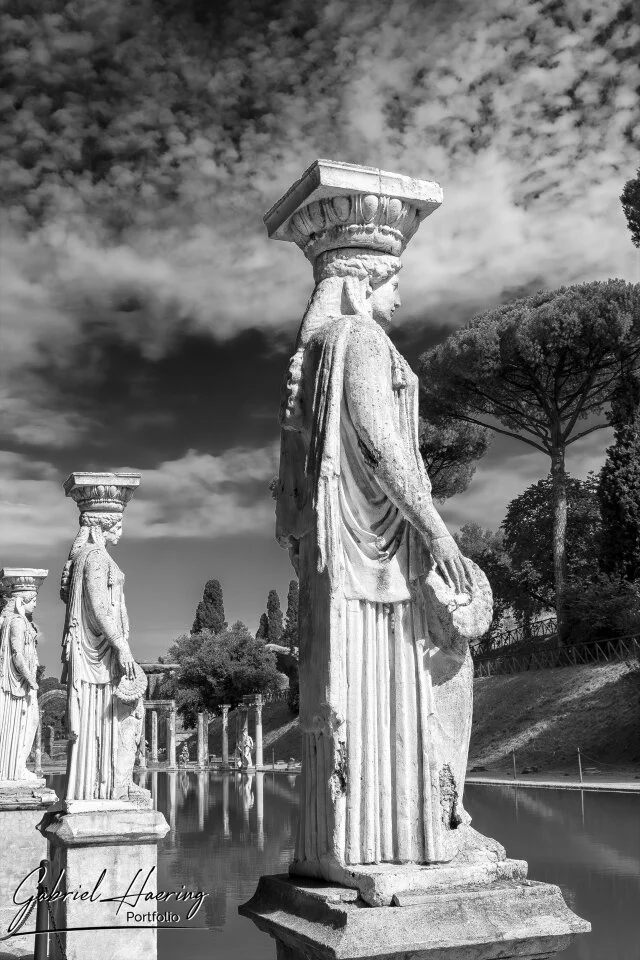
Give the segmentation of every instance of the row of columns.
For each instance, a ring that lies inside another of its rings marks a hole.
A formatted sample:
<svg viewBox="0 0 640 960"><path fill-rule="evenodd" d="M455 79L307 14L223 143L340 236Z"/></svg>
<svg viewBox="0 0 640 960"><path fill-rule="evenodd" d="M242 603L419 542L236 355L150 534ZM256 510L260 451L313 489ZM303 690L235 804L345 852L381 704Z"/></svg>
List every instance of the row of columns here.
<svg viewBox="0 0 640 960"><path fill-rule="evenodd" d="M138 758L140 768L147 767L145 748L147 726L146 719L148 709L151 715L150 724L150 763L154 764L158 763L158 710L144 703L142 721L142 728ZM176 767L176 713L174 701L169 701L166 719L166 761L169 768Z"/></svg>
<svg viewBox="0 0 640 960"><path fill-rule="evenodd" d="M239 709L246 711L243 721L243 727L248 724L249 709L254 706L255 712L255 736L254 740L255 754L255 765L258 770L264 766L263 751L262 710L263 705L262 694L243 697L243 704ZM229 760L228 717L230 706L225 704L222 708L222 765L227 767Z"/></svg>
<svg viewBox="0 0 640 960"><path fill-rule="evenodd" d="M249 712L252 706L255 710L255 736L254 741L256 770L264 767L263 748L262 711L263 704L262 696L258 694L245 697L240 709L244 712L243 726L248 728ZM139 766L145 769L147 765L145 747L147 727L146 714L150 711L150 764L158 764L158 710L145 704L143 709L139 756ZM176 716L175 703L170 700L166 720L166 765L171 768L176 766ZM206 766L208 759L208 735L209 717L207 712L199 712L197 724L197 762L199 767ZM228 718L230 705L222 705L222 765L227 766L229 762ZM42 754L42 741L41 726L39 722L35 740L35 767L37 771L41 770Z"/></svg>

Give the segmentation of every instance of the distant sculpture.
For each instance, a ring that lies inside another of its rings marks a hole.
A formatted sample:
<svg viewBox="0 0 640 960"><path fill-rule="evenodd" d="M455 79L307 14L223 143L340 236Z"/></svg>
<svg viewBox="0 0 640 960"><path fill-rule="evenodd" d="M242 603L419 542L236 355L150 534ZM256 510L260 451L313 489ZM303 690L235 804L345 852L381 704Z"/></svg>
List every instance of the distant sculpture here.
<svg viewBox="0 0 640 960"><path fill-rule="evenodd" d="M182 748L180 758L180 762L185 766L189 761L189 750L187 744L185 743Z"/></svg>
<svg viewBox="0 0 640 960"><path fill-rule="evenodd" d="M234 766L238 769L246 769L253 766L252 756L252 752L254 748L254 739L249 735L248 724L248 720L249 712L246 704L241 704L238 711L236 723L241 725L240 733L238 737L238 725L236 728L236 746L234 756Z"/></svg>
<svg viewBox="0 0 640 960"><path fill-rule="evenodd" d="M64 482L65 493L77 502L80 512L80 526L62 575L61 596L67 607L63 641L63 682L67 682L67 718L70 739L67 765L66 800L137 799L147 794L133 785L132 773L143 723L143 697L147 683L146 675L134 660L129 644L129 626L124 595L124 575L107 551L107 543L118 543L122 532L123 511L141 479L135 474L74 473Z"/></svg>
<svg viewBox="0 0 640 960"><path fill-rule="evenodd" d="M297 242L313 265L316 286L301 325L282 396L280 473L277 488L277 538L288 548L300 582L299 629L300 718L303 740L300 819L293 872L351 884L349 866L387 862L439 863L455 857L469 820L462 801L471 722L473 669L467 641L487 630L492 614L491 590L481 570L463 557L436 509L418 445L418 379L384 332L400 300L398 293L399 256L423 218L442 202L439 185L319 160L265 217L270 236Z"/></svg>
<svg viewBox="0 0 640 960"><path fill-rule="evenodd" d="M0 615L0 781L32 781L40 779L26 765L37 732L39 720L37 670L39 663L37 653L37 628L31 619L37 600L37 592L49 571L33 568L5 568L0 574L5 602Z"/></svg>

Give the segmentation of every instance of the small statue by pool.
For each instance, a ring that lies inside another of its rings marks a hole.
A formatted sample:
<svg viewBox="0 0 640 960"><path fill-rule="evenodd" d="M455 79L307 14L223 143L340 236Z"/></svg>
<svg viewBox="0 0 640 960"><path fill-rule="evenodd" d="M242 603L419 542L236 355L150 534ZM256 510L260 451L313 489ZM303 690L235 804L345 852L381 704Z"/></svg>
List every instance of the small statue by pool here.
<svg viewBox="0 0 640 960"><path fill-rule="evenodd" d="M37 671L39 664L37 652L38 629L31 618L36 605L38 591L49 571L35 568L5 568L0 574L5 601L0 617L0 781L35 781L40 778L25 766L32 748L39 722Z"/></svg>
<svg viewBox="0 0 640 960"><path fill-rule="evenodd" d="M187 744L185 743L182 748L180 756L180 762L184 765L188 764L190 759L189 754L189 750Z"/></svg>
<svg viewBox="0 0 640 960"><path fill-rule="evenodd" d="M147 683L146 676L134 659L129 643L129 627L124 594L124 575L109 554L107 544L117 544L121 536L124 509L140 481L138 474L73 473L64 484L65 492L75 500L80 510L80 526L62 575L61 596L67 607L63 641L63 682L67 682L67 718L70 738L65 800L138 799L147 794L133 785L132 772L142 730L143 698Z"/></svg>
<svg viewBox="0 0 640 960"><path fill-rule="evenodd" d="M234 756L233 765L238 769L246 769L253 766L252 753L254 746L254 739L249 735L248 722L249 712L246 704L240 704L238 710L236 722L236 745Z"/></svg>

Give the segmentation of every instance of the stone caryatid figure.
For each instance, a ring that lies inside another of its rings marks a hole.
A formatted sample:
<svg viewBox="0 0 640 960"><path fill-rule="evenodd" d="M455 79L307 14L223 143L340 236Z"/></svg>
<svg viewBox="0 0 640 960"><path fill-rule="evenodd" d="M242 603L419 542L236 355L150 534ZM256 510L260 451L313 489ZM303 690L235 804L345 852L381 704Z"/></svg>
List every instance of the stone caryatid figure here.
<svg viewBox="0 0 640 960"><path fill-rule="evenodd" d="M6 568L0 572L4 604L0 617L0 781L33 781L39 779L26 765L38 727L39 720L37 672L38 665L37 644L38 631L32 619L37 600L37 593L48 572L47 570L31 568Z"/></svg>
<svg viewBox="0 0 640 960"><path fill-rule="evenodd" d="M461 803L471 725L473 672L468 640L487 630L492 614L491 592L484 574L461 554L434 505L418 445L418 380L385 331L399 302L400 255L423 219L441 204L439 185L347 164L318 160L264 218L271 238L294 241L313 264L315 288L304 315L282 395L280 472L276 491L278 540L288 548L300 581L300 718L303 740L300 822L293 872L353 885L354 866L393 862L429 864L451 861L463 842L480 842Z"/></svg>
<svg viewBox="0 0 640 960"><path fill-rule="evenodd" d="M142 794L133 784L132 771L142 729L144 692L147 684L146 676L133 658L129 643L129 627L124 594L124 575L108 552L107 545L117 543L121 536L124 509L141 479L138 474L73 473L64 484L65 493L76 501L80 511L80 526L62 575L61 596L67 607L63 641L63 679L67 684L67 720L70 738L65 800L103 800L140 799Z"/></svg>

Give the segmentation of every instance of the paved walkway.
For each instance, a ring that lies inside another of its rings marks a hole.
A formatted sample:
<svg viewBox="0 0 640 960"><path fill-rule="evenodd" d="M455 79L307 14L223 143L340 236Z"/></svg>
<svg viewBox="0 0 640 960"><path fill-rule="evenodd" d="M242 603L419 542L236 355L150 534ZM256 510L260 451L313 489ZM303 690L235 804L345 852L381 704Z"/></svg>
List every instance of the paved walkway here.
<svg viewBox="0 0 640 960"><path fill-rule="evenodd" d="M516 780L512 777L490 774L477 773L467 775L465 783L557 789L576 789L580 790L634 793L640 793L640 775L623 775L619 778L602 776L597 778L585 776L582 782L576 777L551 775L545 776L540 774L524 776L519 776Z"/></svg>

